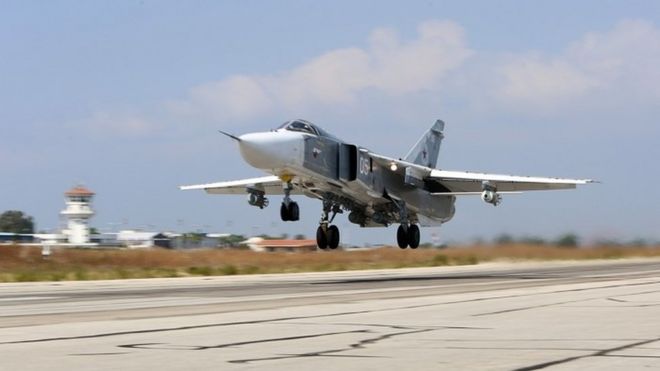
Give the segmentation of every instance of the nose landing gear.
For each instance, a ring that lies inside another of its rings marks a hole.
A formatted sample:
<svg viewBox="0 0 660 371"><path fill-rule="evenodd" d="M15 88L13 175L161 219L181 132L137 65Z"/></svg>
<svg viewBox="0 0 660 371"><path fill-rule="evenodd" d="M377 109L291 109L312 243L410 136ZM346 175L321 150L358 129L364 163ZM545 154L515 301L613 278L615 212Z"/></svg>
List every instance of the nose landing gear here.
<svg viewBox="0 0 660 371"><path fill-rule="evenodd" d="M280 211L281 221L299 221L299 207L296 202L290 201L288 207L285 201L281 205Z"/></svg>
<svg viewBox="0 0 660 371"><path fill-rule="evenodd" d="M280 209L280 215L282 221L299 221L299 207L297 203L291 200L290 195L292 185L288 182L283 185L283 188L285 196Z"/></svg>

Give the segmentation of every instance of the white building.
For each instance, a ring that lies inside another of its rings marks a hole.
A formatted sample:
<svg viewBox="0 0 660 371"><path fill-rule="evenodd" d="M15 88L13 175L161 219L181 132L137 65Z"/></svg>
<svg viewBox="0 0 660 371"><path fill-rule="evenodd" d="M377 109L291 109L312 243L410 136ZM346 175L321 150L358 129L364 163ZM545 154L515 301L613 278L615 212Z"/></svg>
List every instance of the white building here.
<svg viewBox="0 0 660 371"><path fill-rule="evenodd" d="M154 232L149 232L129 230L123 230L116 234L116 239L119 244L129 248L146 248L153 247L155 244L154 238L160 233Z"/></svg>
<svg viewBox="0 0 660 371"><path fill-rule="evenodd" d="M61 213L62 217L66 219L67 228L62 231L70 244L85 245L90 243L90 234L89 219L95 214L91 207L91 203L94 193L85 187L77 186L65 193L66 208Z"/></svg>

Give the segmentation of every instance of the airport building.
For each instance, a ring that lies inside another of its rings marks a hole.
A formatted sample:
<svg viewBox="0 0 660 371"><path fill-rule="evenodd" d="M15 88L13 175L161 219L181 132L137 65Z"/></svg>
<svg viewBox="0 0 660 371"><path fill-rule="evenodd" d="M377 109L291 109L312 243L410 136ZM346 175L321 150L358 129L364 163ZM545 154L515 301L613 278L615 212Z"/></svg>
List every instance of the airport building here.
<svg viewBox="0 0 660 371"><path fill-rule="evenodd" d="M156 247L174 249L209 248L227 247L225 238L231 235L227 233L186 233L158 232L126 229L115 232L91 234L90 220L95 214L91 204L96 193L79 184L65 192L65 207L60 213L63 228L60 232L50 233L19 234L0 231L0 244L13 244L45 246L104 248L149 248ZM256 251L289 251L309 248L309 246L300 246L300 241L278 245L277 242L264 241L249 246Z"/></svg>
<svg viewBox="0 0 660 371"><path fill-rule="evenodd" d="M66 221L66 228L62 232L68 243L80 246L91 244L89 220L95 214L91 207L91 201L95 193L82 186L76 186L65 193L65 198L66 208L59 213Z"/></svg>
<svg viewBox="0 0 660 371"><path fill-rule="evenodd" d="M252 237L240 243L246 245L253 251L260 252L280 252L313 251L317 250L316 240L311 240L303 239L299 240L281 239L265 239L261 237Z"/></svg>

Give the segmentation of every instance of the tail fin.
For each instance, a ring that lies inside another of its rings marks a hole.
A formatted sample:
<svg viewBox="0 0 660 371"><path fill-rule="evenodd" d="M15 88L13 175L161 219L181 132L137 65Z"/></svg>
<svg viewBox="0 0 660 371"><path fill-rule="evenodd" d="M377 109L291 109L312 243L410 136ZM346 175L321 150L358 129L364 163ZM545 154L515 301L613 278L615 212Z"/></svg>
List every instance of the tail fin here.
<svg viewBox="0 0 660 371"><path fill-rule="evenodd" d="M444 137L443 133L444 127L444 122L438 119L434 124L418 141L405 157L404 160L413 163L431 168L435 168L437 163L441 142Z"/></svg>

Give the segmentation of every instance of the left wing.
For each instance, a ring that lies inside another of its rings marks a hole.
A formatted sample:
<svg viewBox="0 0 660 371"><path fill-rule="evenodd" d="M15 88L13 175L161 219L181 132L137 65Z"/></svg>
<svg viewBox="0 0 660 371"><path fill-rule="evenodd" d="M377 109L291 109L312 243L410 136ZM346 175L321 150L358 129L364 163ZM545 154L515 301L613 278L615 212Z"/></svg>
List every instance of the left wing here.
<svg viewBox="0 0 660 371"><path fill-rule="evenodd" d="M427 178L438 182L453 192L479 192L483 190L483 183L487 181L490 186L496 187L497 191L506 192L545 190L570 189L574 188L578 185L595 182L589 179L575 179L505 175L469 172L439 170L433 169Z"/></svg>
<svg viewBox="0 0 660 371"><path fill-rule="evenodd" d="M280 178L276 176L264 176L266 177L252 178L240 180L195 185L183 186L178 187L182 190L197 190L201 189L210 194L245 194L247 189L253 189L265 192L266 194L275 195L284 195L282 182ZM295 187L291 190L291 194L303 194Z"/></svg>
<svg viewBox="0 0 660 371"><path fill-rule="evenodd" d="M439 170L380 155L369 153L372 158L382 166L390 169L408 178L413 177L420 181L435 181L447 189L443 192L439 192L435 194L458 195L480 194L484 189L482 183L487 182L499 192L515 192L541 190L575 189L577 185L593 183L592 179L573 179L546 177L534 177L494 174L471 172Z"/></svg>

